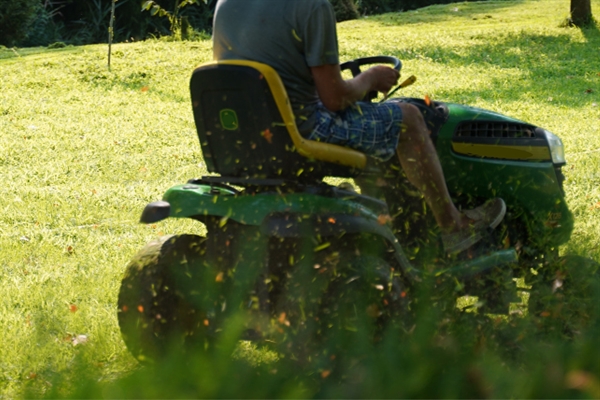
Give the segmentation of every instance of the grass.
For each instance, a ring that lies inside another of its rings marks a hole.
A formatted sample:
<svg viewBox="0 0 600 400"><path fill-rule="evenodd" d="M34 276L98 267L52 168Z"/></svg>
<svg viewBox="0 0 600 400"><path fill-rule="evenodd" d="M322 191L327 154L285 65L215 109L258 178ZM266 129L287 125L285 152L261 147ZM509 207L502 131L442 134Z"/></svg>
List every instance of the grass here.
<svg viewBox="0 0 600 400"><path fill-rule="evenodd" d="M188 80L193 67L212 58L210 41L180 42L155 40L115 45L111 72L106 68L106 45L53 49L0 49L1 88L0 95L0 197L4 199L0 216L0 360L0 397L67 396L78 379L112 383L139 368L122 343L116 320L116 299L121 276L128 261L147 241L163 234L201 232L203 227L187 221L171 221L149 226L137 224L144 205L160 198L168 187L206 173L194 128L188 94ZM342 23L338 28L342 60L377 54L397 55L404 63L404 75L417 74L418 81L401 95L420 97L428 93L434 98L495 110L545 127L562 137L567 152L566 189L568 202L576 217L575 232L561 253L575 252L600 259L600 134L600 58L600 34L595 26L584 29L559 27L568 12L569 0L496 1L442 5L405 13L394 13ZM496 395L545 393L481 356L475 359L484 374L513 382L516 392L493 390ZM556 350L545 356L561 378L585 367ZM408 363L420 356L451 356L453 352L437 353L424 347L391 354ZM420 377L410 370L413 388L403 393L406 397L438 393L418 390L433 378L425 373ZM271 397L315 394L297 390L302 384L276 392L261 392ZM590 384L574 394L594 395L599 375L586 376ZM133 391L96 392L93 397L137 396ZM229 393L238 398L245 392L228 392L213 382L214 392L204 391L208 396ZM320 395L351 396L332 387ZM589 342L582 342L573 354L587 354ZM434 367L429 357L415 368ZM85 335L87 342L75 345L77 335ZM390 360L379 359L374 362L399 367ZM267 382L284 387L285 378ZM354 393L371 394L367 385ZM214 371L213 380L224 379L226 371L221 375ZM546 373L535 370L526 376L530 378ZM600 1L593 0L592 9L600 11ZM463 393L446 391L450 397Z"/></svg>

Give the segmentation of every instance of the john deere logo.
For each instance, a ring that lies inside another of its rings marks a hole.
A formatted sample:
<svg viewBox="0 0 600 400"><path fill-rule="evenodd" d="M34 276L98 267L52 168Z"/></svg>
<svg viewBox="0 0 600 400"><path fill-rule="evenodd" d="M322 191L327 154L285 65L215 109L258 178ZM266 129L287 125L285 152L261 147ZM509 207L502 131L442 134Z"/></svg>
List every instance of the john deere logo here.
<svg viewBox="0 0 600 400"><path fill-rule="evenodd" d="M226 130L237 130L239 125L237 115L235 111L230 109L224 109L220 111L220 118L221 126Z"/></svg>

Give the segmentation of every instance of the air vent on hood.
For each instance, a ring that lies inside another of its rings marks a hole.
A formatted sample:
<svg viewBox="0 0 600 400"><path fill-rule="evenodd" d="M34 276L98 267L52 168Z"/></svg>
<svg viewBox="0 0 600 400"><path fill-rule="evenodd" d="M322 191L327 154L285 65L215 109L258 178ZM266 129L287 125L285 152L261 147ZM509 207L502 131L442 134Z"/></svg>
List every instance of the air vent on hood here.
<svg viewBox="0 0 600 400"><path fill-rule="evenodd" d="M523 138L530 139L536 137L535 128L529 125L517 123L498 122L472 121L465 122L462 122L457 128L454 134L454 137L475 138L473 137L488 138Z"/></svg>

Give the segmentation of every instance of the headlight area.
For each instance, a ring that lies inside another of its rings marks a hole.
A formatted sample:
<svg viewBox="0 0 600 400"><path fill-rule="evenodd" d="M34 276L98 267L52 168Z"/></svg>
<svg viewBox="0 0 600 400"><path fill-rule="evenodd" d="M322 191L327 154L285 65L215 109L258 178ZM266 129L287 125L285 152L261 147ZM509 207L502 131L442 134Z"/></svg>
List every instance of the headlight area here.
<svg viewBox="0 0 600 400"><path fill-rule="evenodd" d="M557 136L549 131L545 129L537 127L535 134L546 138L549 148L552 160L553 163L558 166L562 166L566 164L565 154L564 150L564 146L561 139Z"/></svg>
<svg viewBox="0 0 600 400"><path fill-rule="evenodd" d="M564 183L565 177L562 171L562 167L566 164L566 160L565 155L564 146L561 139L556 135L549 131L545 129L537 127L535 131L536 135L545 137L547 141L555 171L557 179L560 189L564 195Z"/></svg>

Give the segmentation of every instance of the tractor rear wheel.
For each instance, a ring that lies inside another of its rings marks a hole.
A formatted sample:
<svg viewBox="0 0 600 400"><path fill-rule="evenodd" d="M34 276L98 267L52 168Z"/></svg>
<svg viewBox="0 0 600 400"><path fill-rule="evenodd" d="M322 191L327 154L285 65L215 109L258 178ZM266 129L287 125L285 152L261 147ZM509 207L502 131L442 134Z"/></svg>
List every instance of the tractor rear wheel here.
<svg viewBox="0 0 600 400"><path fill-rule="evenodd" d="M206 258L206 238L194 235L177 235L163 237L149 243L130 262L123 278L118 299L118 320L123 338L130 352L140 361L156 360L172 351L182 351L193 345L203 346L213 337L216 328L220 298L219 293L219 272Z"/></svg>
<svg viewBox="0 0 600 400"><path fill-rule="evenodd" d="M323 257L311 268L299 268L291 272L277 306L276 323L279 332L274 339L279 345L279 351L288 354L304 368L329 369L356 350L368 343L373 344L380 340L385 328L394 323L401 323L406 316L409 300L409 296L393 268L382 258L370 255L343 254L333 251Z"/></svg>

